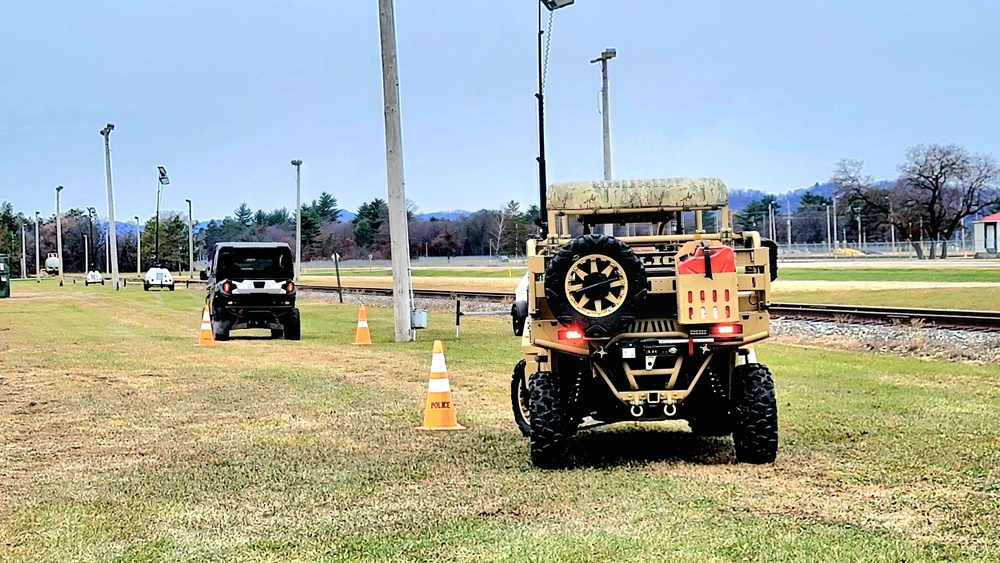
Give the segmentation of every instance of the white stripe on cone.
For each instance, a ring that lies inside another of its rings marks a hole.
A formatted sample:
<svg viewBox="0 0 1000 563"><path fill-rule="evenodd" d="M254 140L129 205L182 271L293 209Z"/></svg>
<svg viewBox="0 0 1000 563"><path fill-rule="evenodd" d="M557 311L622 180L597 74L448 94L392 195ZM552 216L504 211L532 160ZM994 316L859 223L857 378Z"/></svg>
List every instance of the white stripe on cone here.
<svg viewBox="0 0 1000 563"><path fill-rule="evenodd" d="M432 362L430 370L430 373L447 373L447 369L445 361L444 355L440 353L437 353L432 355Z"/></svg>
<svg viewBox="0 0 1000 563"><path fill-rule="evenodd" d="M368 322L365 320L361 320L363 321L358 321L358 325L356 325L360 328L368 328Z"/></svg>
<svg viewBox="0 0 1000 563"><path fill-rule="evenodd" d="M430 379L428 385L428 393L439 393L450 392L450 388L449 379L445 378L443 379Z"/></svg>

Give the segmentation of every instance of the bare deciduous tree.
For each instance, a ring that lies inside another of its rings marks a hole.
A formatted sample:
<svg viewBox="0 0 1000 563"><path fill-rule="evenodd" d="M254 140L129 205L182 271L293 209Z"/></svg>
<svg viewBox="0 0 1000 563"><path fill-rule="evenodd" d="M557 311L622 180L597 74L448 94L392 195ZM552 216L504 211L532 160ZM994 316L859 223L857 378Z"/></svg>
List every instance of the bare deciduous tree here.
<svg viewBox="0 0 1000 563"><path fill-rule="evenodd" d="M907 151L904 163L899 167L900 175L894 185L883 187L876 185L870 176L863 174L863 161L844 159L837 163L832 180L837 187L837 196L862 200L866 206L885 214L887 222L895 226L923 257L923 252L917 241L925 237L931 241L930 258L937 257L936 241L947 241L957 232L965 218L979 214L997 202L1000 191L1000 167L991 155L970 153L960 145L916 145ZM947 258L947 244L942 244L940 258Z"/></svg>

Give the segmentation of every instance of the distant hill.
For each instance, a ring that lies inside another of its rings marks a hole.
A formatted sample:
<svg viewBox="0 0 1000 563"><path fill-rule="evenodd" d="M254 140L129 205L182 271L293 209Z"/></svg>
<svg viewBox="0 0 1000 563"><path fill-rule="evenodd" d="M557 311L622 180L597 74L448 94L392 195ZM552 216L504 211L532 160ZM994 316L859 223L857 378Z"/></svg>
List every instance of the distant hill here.
<svg viewBox="0 0 1000 563"><path fill-rule="evenodd" d="M440 220L446 220L453 221L472 214L473 213L465 210L454 210L450 211L441 211L422 214L417 214L416 218L420 220L426 221L432 218Z"/></svg>

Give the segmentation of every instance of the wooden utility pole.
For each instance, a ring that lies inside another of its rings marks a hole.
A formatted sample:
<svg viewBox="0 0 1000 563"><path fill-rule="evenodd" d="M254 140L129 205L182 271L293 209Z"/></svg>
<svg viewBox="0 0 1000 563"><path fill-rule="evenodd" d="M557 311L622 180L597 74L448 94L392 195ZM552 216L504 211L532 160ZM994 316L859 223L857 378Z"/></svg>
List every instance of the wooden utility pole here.
<svg viewBox="0 0 1000 563"><path fill-rule="evenodd" d="M378 0L382 60L387 172L390 239L393 276L395 336L396 342L411 341L411 296L412 290L409 266L409 243L403 175L403 167L401 149L401 125L399 113L399 93L393 5L393 0Z"/></svg>

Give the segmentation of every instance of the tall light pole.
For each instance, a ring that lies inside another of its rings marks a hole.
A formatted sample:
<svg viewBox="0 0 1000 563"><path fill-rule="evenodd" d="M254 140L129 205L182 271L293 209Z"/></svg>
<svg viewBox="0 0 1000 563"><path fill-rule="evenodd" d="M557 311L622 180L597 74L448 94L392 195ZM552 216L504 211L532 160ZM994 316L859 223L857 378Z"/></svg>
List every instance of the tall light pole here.
<svg viewBox="0 0 1000 563"><path fill-rule="evenodd" d="M824 204L825 209L826 213L827 231L827 240L826 238L827 246L827 251L828 253L832 252L831 243L831 210L829 204Z"/></svg>
<svg viewBox="0 0 1000 563"><path fill-rule="evenodd" d="M89 243L88 234L83 235L84 242L85 258L84 262L86 271L89 275L90 270L89 267Z"/></svg>
<svg viewBox="0 0 1000 563"><path fill-rule="evenodd" d="M409 266L409 240L405 201L401 137L401 123L399 113L399 90L393 0L378 0L381 53L386 144L387 180L391 254L393 275L394 326L396 343L411 340L412 289Z"/></svg>
<svg viewBox="0 0 1000 563"><path fill-rule="evenodd" d="M608 61L616 56L616 49L610 48L603 51L599 57L590 61L591 64L600 63L602 74L602 90L603 143L604 173L604 181L612 181L611 155L610 132L610 119L609 114L610 110L609 95ZM604 225L605 235L609 236L613 236L613 224L609 223Z"/></svg>
<svg viewBox="0 0 1000 563"><path fill-rule="evenodd" d="M302 217L301 200L301 166L303 161L299 159L291 160L291 163L296 169L296 233L295 238L296 242L295 257L294 281L298 283L300 274L301 254L302 243L301 242L301 221Z"/></svg>
<svg viewBox="0 0 1000 563"><path fill-rule="evenodd" d="M112 276L112 284L116 291L120 289L119 279L117 246L116 225L114 209L114 198L112 182L112 175L110 151L110 135L114 128L114 124L108 123L100 132L104 138L105 142L106 179L107 185L108 209L109 232L108 236L110 268Z"/></svg>
<svg viewBox="0 0 1000 563"><path fill-rule="evenodd" d="M139 216L133 216L136 222L137 228L137 257L136 255L137 263L137 276L141 277L141 241L140 222Z"/></svg>
<svg viewBox="0 0 1000 563"><path fill-rule="evenodd" d="M837 212L837 208L836 195L835 192L832 196L832 209L833 231L833 245L835 252L838 247L838 235Z"/></svg>
<svg viewBox="0 0 1000 563"><path fill-rule="evenodd" d="M21 237L22 254L21 261L21 279L27 279L26 266L26 237L23 213L20 217Z"/></svg>
<svg viewBox="0 0 1000 563"><path fill-rule="evenodd" d="M192 207L192 200L186 198L185 201L188 205L189 214L188 215L189 237L189 279L193 279L193 230Z"/></svg>
<svg viewBox="0 0 1000 563"><path fill-rule="evenodd" d="M88 248L88 254L89 252L89 244L95 244L93 257L94 261L93 265L88 259L86 266L88 275L90 271L97 271L96 264L97 259L96 254L96 242L93 235L93 224L97 214L96 209L92 207L87 208L88 214L89 232L90 234Z"/></svg>
<svg viewBox="0 0 1000 563"><path fill-rule="evenodd" d="M36 210L35 215L35 253L36 279L36 283L40 283L40 247L39 230L40 212Z"/></svg>
<svg viewBox="0 0 1000 563"><path fill-rule="evenodd" d="M160 209L161 194L163 186L169 185L170 181L166 169L162 166L157 166L158 176L158 182L157 186L155 227L153 267L159 268L162 267L160 263L159 245Z"/></svg>
<svg viewBox="0 0 1000 563"><path fill-rule="evenodd" d="M57 240L57 251L59 264L58 267L58 276L59 286L63 286L63 264L62 241L61 225L60 204L60 193L64 186L57 186L55 189L56 226Z"/></svg>
<svg viewBox="0 0 1000 563"><path fill-rule="evenodd" d="M545 34L542 24L542 9L543 5L550 13L550 18L555 10L574 4L574 0L540 0L538 12L537 59L538 81L538 89L536 95L538 107L539 151L537 159L539 167L539 189L540 195L538 224L541 229L543 237L548 236L547 183L547 175L545 153L544 122L544 82L545 78L543 65L542 48L542 39Z"/></svg>

